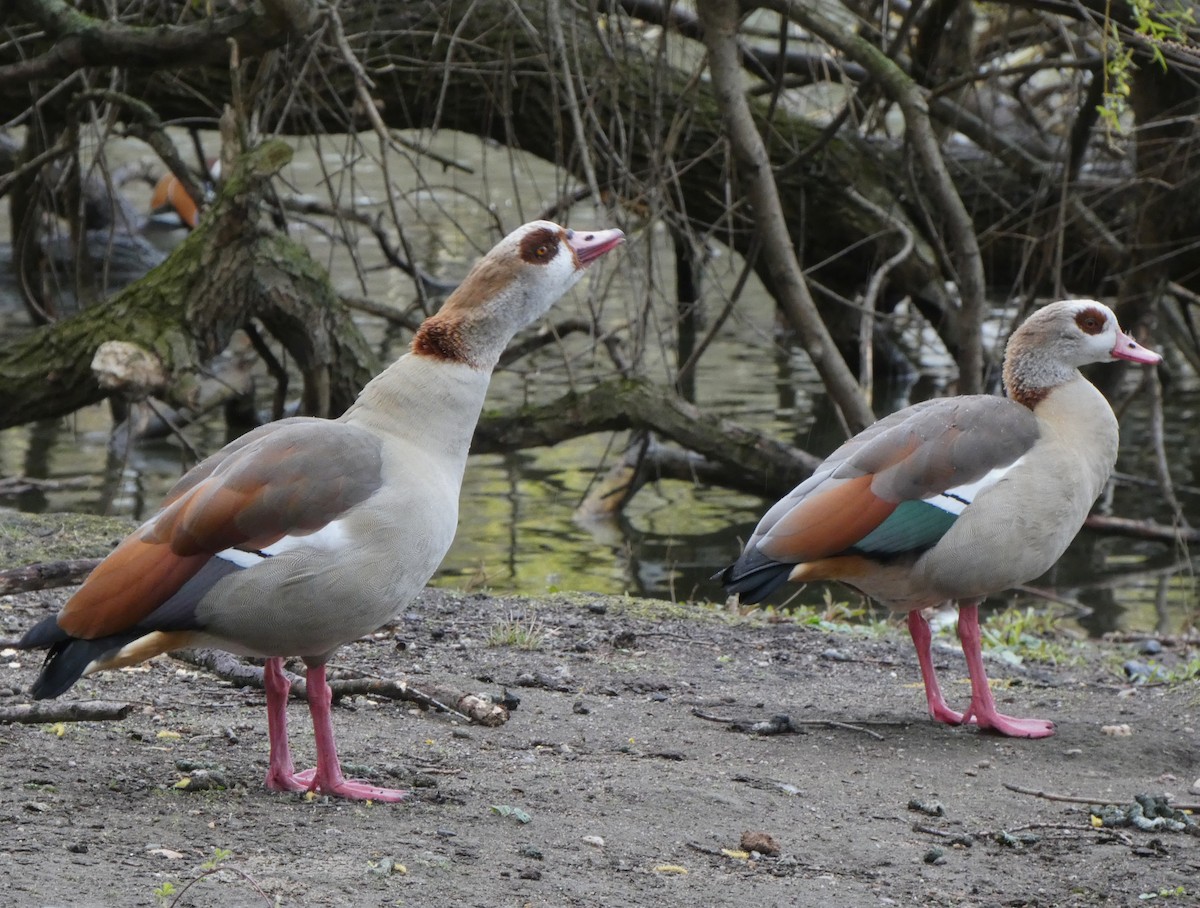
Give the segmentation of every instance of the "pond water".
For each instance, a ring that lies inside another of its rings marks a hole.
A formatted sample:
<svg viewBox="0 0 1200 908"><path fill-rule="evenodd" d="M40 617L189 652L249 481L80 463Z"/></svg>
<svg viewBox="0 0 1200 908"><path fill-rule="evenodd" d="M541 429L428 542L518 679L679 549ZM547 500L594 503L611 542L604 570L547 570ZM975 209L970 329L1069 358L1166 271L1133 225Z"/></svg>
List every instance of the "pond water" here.
<svg viewBox="0 0 1200 908"><path fill-rule="evenodd" d="M458 538L434 583L501 593L541 594L559 589L682 599L717 600L723 596L711 575L734 558L768 502L728 490L672 480L651 484L640 491L617 522L599 526L578 523L574 512L593 482L623 453L624 436L596 435L546 449L471 457L463 490ZM67 418L0 432L0 476L84 482L83 486L0 498L0 505L41 512L75 510L145 518L190 461L175 440L144 442L122 459L110 454L108 407L96 406ZM488 227L497 216L507 230L534 217L560 193L562 177L542 163L521 160L514 168L509 152L453 135L438 138L437 152L469 163L472 174L447 171L434 186L393 165L389 173L413 219L410 238L424 268L433 275L456 279L491 242ZM842 438L806 356L778 345L770 299L751 287L704 358L696 386L699 406L823 455ZM1191 625L1196 605L1195 565L1184 547L1083 533L1050 576L1035 584L1063 600L1050 609L1075 615L1080 627L1092 635L1112 630L1176 633ZM631 239L556 308L554 319L595 312L607 326L632 325L624 352L654 381L668 381L674 263L663 235L623 223ZM574 334L495 376L487 407L495 409L529 401L546 402L612 371L604 346ZM1167 415L1172 469L1186 511L1195 525L1200 443L1200 389L1185 368L1175 368ZM367 235L357 248L368 277L364 286L339 247L316 229L298 233L333 274L339 290L405 308L415 297L408 278L384 267ZM1147 451L1148 408L1144 394L1123 415L1123 453L1120 468L1143 480L1154 478ZM1113 514L1171 521L1152 486L1120 482L1115 489ZM742 263L719 253L704 277L712 313L719 309ZM337 167L338 153L302 149L288 176L301 192L316 185L319 160ZM359 321L385 362L404 352L408 339L367 315ZM383 196L379 168L362 161L355 166L353 194L377 200ZM225 442L223 426L206 422L186 429L188 441L205 454ZM933 344L921 351L922 382L945 384L949 365ZM26 328L11 290L0 302L0 337ZM610 215L579 207L568 220L576 228L612 226ZM819 588L804 591L803 601L820 604L826 594ZM260 384L260 404L266 406L271 386ZM837 588L833 597L857 599L850 591Z"/></svg>

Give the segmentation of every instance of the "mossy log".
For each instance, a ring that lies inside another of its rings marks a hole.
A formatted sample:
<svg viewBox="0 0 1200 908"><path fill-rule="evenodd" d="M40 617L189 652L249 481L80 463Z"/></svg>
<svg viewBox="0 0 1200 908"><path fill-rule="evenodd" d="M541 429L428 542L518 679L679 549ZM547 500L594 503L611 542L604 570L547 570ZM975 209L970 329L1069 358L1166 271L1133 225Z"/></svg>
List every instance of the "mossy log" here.
<svg viewBox="0 0 1200 908"><path fill-rule="evenodd" d="M506 413L486 413L478 425L472 447L474 453L500 452L554 444L593 433L627 430L648 430L670 440L720 466L715 470L705 471L708 478L726 486L769 497L778 497L812 473L821 459L734 422L706 414L673 393L639 380L606 381L583 393L571 393L547 404L519 408Z"/></svg>
<svg viewBox="0 0 1200 908"><path fill-rule="evenodd" d="M262 223L262 196L270 178L292 157L289 145L275 139L245 154L235 165L212 212L166 261L107 301L60 322L38 329L0 352L0 428L62 415L104 399L107 394L91 368L94 352L106 341L125 341L146 350L158 360L167 381L149 391L177 408L188 408L210 360L227 346L234 332L254 319L283 344L304 377L303 412L321 415L343 411L376 370L372 353L334 294L327 275L300 245Z"/></svg>

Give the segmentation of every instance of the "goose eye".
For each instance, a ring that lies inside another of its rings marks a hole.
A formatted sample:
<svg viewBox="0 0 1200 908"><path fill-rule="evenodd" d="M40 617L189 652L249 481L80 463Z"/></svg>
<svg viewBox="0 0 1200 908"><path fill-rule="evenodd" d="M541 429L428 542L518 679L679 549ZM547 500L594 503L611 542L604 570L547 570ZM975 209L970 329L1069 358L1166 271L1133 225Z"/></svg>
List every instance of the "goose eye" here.
<svg viewBox="0 0 1200 908"><path fill-rule="evenodd" d="M1094 310L1090 310L1079 313L1076 317L1076 324L1081 331L1089 335L1098 335L1103 333L1108 323L1107 316Z"/></svg>
<svg viewBox="0 0 1200 908"><path fill-rule="evenodd" d="M539 245L535 251L535 255L539 258L544 258L548 255L549 249L546 245Z"/></svg>

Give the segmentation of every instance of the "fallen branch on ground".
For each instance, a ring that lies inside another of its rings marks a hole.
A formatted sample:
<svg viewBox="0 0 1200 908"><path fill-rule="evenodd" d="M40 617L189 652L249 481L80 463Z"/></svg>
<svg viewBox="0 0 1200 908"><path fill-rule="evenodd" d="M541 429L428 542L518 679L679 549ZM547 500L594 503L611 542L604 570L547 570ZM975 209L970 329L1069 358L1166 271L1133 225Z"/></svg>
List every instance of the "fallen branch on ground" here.
<svg viewBox="0 0 1200 908"><path fill-rule="evenodd" d="M413 702L424 708L450 713L464 720L489 727L497 727L508 720L508 710L502 705L475 694L439 687L414 688L406 683L387 679L356 678L330 680L329 685L335 702L347 696L368 696ZM174 652L173 657L205 670L236 685L263 689L263 668L221 650L199 649ZM307 700L306 682L303 678L284 671L291 684L291 697Z"/></svg>
<svg viewBox="0 0 1200 908"><path fill-rule="evenodd" d="M60 722L98 721L120 720L126 717L133 708L133 704L101 701L56 701L22 704L17 706L0 708L0 724L50 724Z"/></svg>
<svg viewBox="0 0 1200 908"><path fill-rule="evenodd" d="M1050 801L1088 805L1104 805L1114 803L1111 798L1099 797L1082 797L1058 794L1041 790L1027 788L1006 782L1002 783L1003 787L1016 793L1034 796ZM1172 804L1171 806L1177 810L1192 811L1200 810L1200 805L1192 804Z"/></svg>
<svg viewBox="0 0 1200 908"><path fill-rule="evenodd" d="M801 726L818 726L844 729L863 733L881 741L885 740L883 735L858 725L827 719L795 720L785 714L776 715L766 720L743 720L711 714L694 707L691 713L700 719L729 725L731 730L758 735L771 735L801 732Z"/></svg>
<svg viewBox="0 0 1200 908"><path fill-rule="evenodd" d="M943 830L921 824L913 824L912 831L951 840L951 844L960 844L970 847L972 840L993 840L1006 845L1011 844L1008 840L1016 833L1038 830L1052 830L1074 834L1099 834L1106 838L1112 838L1129 847L1134 844L1132 837L1118 829L1080 824L1046 823L1032 823L1011 829L969 832Z"/></svg>
<svg viewBox="0 0 1200 908"><path fill-rule="evenodd" d="M95 558L87 558L38 563L0 571L0 595L49 589L81 583L99 563L101 559Z"/></svg>

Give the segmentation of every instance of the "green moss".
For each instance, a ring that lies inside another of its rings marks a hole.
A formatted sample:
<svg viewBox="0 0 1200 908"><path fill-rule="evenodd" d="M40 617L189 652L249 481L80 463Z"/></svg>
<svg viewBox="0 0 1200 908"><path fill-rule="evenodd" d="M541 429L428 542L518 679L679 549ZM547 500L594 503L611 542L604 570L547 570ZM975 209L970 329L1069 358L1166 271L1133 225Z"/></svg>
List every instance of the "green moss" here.
<svg viewBox="0 0 1200 908"><path fill-rule="evenodd" d="M104 557L137 525L129 519L69 513L33 514L0 510L0 571L31 564L71 559Z"/></svg>

